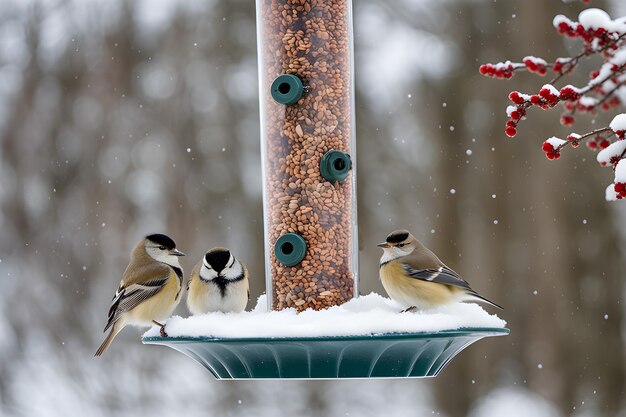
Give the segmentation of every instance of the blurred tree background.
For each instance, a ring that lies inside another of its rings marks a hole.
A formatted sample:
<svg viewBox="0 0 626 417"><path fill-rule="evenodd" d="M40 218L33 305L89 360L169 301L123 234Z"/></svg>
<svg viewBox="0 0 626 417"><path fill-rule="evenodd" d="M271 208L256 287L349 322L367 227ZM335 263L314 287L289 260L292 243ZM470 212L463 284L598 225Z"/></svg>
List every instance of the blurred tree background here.
<svg viewBox="0 0 626 417"><path fill-rule="evenodd" d="M624 319L623 294L625 218L623 203L604 203L604 189L611 173L597 168L594 155L583 149L566 153L558 162L548 163L540 149L543 138L569 133L551 113L535 115L512 141L503 134L508 91L537 89L542 82L525 73L506 83L480 77L478 64L532 55L559 57L574 47L557 36L550 23L558 12L575 19L583 5L556 1L406 0L359 0L354 2L361 293L384 292L377 278L378 242L393 228L408 227L455 269L463 273L478 291L506 307L501 314L513 331L509 337L479 342L462 353L436 380L219 382L194 362L166 348L141 347L137 330L125 330L102 359L91 358L101 339L107 309L133 244L144 234L160 231L172 235L188 256L182 260L187 273L208 247L224 244L251 267L253 299L264 291L263 240L254 1L234 0L27 0L0 3L0 307L5 319L0 322L0 416L217 415L431 415L613 416L625 412ZM624 4L593 1L616 17L626 15Z"/></svg>

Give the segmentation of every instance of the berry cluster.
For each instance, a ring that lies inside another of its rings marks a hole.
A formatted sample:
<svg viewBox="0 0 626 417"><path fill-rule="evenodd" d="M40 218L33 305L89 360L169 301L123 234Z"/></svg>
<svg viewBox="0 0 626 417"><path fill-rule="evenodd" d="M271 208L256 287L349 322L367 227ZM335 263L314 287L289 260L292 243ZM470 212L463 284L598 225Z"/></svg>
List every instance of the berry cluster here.
<svg viewBox="0 0 626 417"><path fill-rule="evenodd" d="M546 156L549 160L552 160L560 158L560 148L558 147L555 148L553 144L547 141L545 141L542 146L542 150L545 152Z"/></svg>
<svg viewBox="0 0 626 417"><path fill-rule="evenodd" d="M595 114L599 110L607 111L623 105L626 97L626 19L612 20L606 12L598 9L588 9L580 13L577 23L561 15L555 17L553 23L558 33L570 38L581 39L583 44L580 52L576 55L568 57L560 57L550 62L538 57L527 56L520 62L507 61L495 64L485 64L480 67L480 74L502 79L510 79L516 71L526 71L542 76L550 69L556 77L544 85L534 94L524 94L514 90L508 95L512 104L506 108L507 119L504 133L511 138L517 136L520 120L526 120L528 111L532 107L543 109L549 109L561 106L564 110L560 117L560 123L565 126L572 126L580 114ZM599 151L598 160L602 165L611 166L616 170L617 165L626 158L626 141L621 144L616 143L623 141L626 134L626 114L616 117L610 126L584 135L570 134L566 140L551 138L542 143L542 149L548 159L552 160L560 158L562 148L569 145L576 149L584 140L589 149ZM603 62L596 70L590 73L588 82L582 86L566 85L557 89L557 82L575 70L583 59L593 56L599 56ZM626 193L626 185L622 188L616 184L626 183L626 163L624 163L624 181L618 181L616 172L615 198L621 198L622 193Z"/></svg>
<svg viewBox="0 0 626 417"><path fill-rule="evenodd" d="M610 141L607 139L602 137L602 136L598 134L592 137L591 137L587 140L586 144L588 148L589 149L594 151L600 149L604 149L610 145Z"/></svg>
<svg viewBox="0 0 626 417"><path fill-rule="evenodd" d="M586 28L583 24L571 21L563 16L557 16L555 19L555 26L559 34L561 34L571 38L579 38L588 45L596 41L597 46L604 46L611 42L614 38L613 33L608 31L608 29L603 27L595 28Z"/></svg>
<svg viewBox="0 0 626 417"><path fill-rule="evenodd" d="M479 70L480 74L493 77L500 79L510 79L513 75L515 70L524 67L519 64L514 64L510 62L504 62L506 63L491 64L491 63L480 65Z"/></svg>
<svg viewBox="0 0 626 417"><path fill-rule="evenodd" d="M529 56L524 58L523 62L529 72L538 74L542 76L547 73L547 65L546 61L540 58L533 57Z"/></svg>

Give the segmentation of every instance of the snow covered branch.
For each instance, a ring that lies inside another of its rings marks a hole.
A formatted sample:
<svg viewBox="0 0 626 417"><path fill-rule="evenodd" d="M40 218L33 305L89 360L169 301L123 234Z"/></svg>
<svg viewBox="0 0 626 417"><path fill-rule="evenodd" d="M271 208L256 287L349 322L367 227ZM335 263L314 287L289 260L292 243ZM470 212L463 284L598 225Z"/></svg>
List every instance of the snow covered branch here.
<svg viewBox="0 0 626 417"><path fill-rule="evenodd" d="M602 10L594 8L581 12L577 23L562 15L557 15L552 23L560 35L582 40L582 49L577 55L566 57L559 57L551 61L529 55L520 62L507 61L498 63L480 65L480 74L501 79L510 79L516 72L525 71L543 76L550 70L554 74L554 78L542 86L536 94L527 94L515 91L509 93L509 98L513 104L507 107L506 112L508 118L505 129L506 136L513 137L517 135L519 122L526 119L529 108L551 109L560 104L564 110L560 118L561 125L570 126L574 124L576 114L587 113L595 116L599 110L607 111L623 105L626 101L626 17L612 20L608 14ZM598 155L598 162L604 166L612 166L616 175L614 183L607 188L606 196L607 200L626 198L626 163L619 165L626 155L626 142L623 137L626 130L626 114L618 114L609 126L581 135L572 132L565 140L553 137L543 143L542 148L549 160L559 159L561 149L569 145L575 148L584 140L590 150L602 150ZM556 84L566 76L574 72L583 58L588 58L593 56L600 57L602 62L598 69L590 73L587 83L581 86L567 85L557 89ZM617 174L623 172L623 178Z"/></svg>

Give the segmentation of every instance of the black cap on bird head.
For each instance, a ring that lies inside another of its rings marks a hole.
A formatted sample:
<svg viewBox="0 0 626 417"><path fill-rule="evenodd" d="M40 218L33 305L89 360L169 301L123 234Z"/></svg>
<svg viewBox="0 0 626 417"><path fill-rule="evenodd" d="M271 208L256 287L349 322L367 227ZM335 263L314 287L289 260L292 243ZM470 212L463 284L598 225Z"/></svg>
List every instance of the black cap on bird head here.
<svg viewBox="0 0 626 417"><path fill-rule="evenodd" d="M162 234L152 234L147 236L146 235L146 239L157 244L157 245L164 246L166 249L171 250L175 248L176 246L175 242L169 236Z"/></svg>
<svg viewBox="0 0 626 417"><path fill-rule="evenodd" d="M212 269L218 272L222 271L226 266L231 256L229 250L225 248L214 248L205 253L205 261L210 265Z"/></svg>
<svg viewBox="0 0 626 417"><path fill-rule="evenodd" d="M385 242L380 243L376 246L383 248L389 248L397 245L402 247L401 243L406 241L409 238L410 234L407 230L401 229L392 232L387 236Z"/></svg>
<svg viewBox="0 0 626 417"><path fill-rule="evenodd" d="M410 233L406 230L402 229L391 232L387 237L386 240L387 243L399 243L404 241L408 238Z"/></svg>

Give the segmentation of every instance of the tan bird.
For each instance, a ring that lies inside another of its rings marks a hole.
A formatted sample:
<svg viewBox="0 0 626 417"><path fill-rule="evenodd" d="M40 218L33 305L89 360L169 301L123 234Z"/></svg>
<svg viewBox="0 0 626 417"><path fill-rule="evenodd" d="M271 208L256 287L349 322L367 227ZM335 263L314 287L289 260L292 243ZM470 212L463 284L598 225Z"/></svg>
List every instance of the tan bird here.
<svg viewBox="0 0 626 417"><path fill-rule="evenodd" d="M198 315L210 312L234 312L238 313L244 310L249 299L249 286L248 271L245 265L233 256L227 248L213 248L207 252L201 261L197 263L192 272L188 284L187 305L192 315Z"/></svg>
<svg viewBox="0 0 626 417"><path fill-rule="evenodd" d="M484 302L501 309L503 308L472 290L466 281L454 271L448 267L431 251L415 238L406 230L396 230L387 236L386 241L378 244L384 252L380 260L380 276L383 286L390 297L402 305L408 307L403 311L423 310L458 301L477 301Z"/></svg>
<svg viewBox="0 0 626 417"><path fill-rule="evenodd" d="M176 248L176 243L169 237L162 234L152 234L141 240L132 251L131 260L124 273L119 287L112 301L108 315L108 321L104 329L105 333L110 327L112 329L94 356L100 356L108 347L117 334L127 325L148 326L155 324L161 327L161 336L166 337L165 327L161 322L170 316L180 301L180 295L182 286L183 272L179 262L179 257L185 255Z"/></svg>

